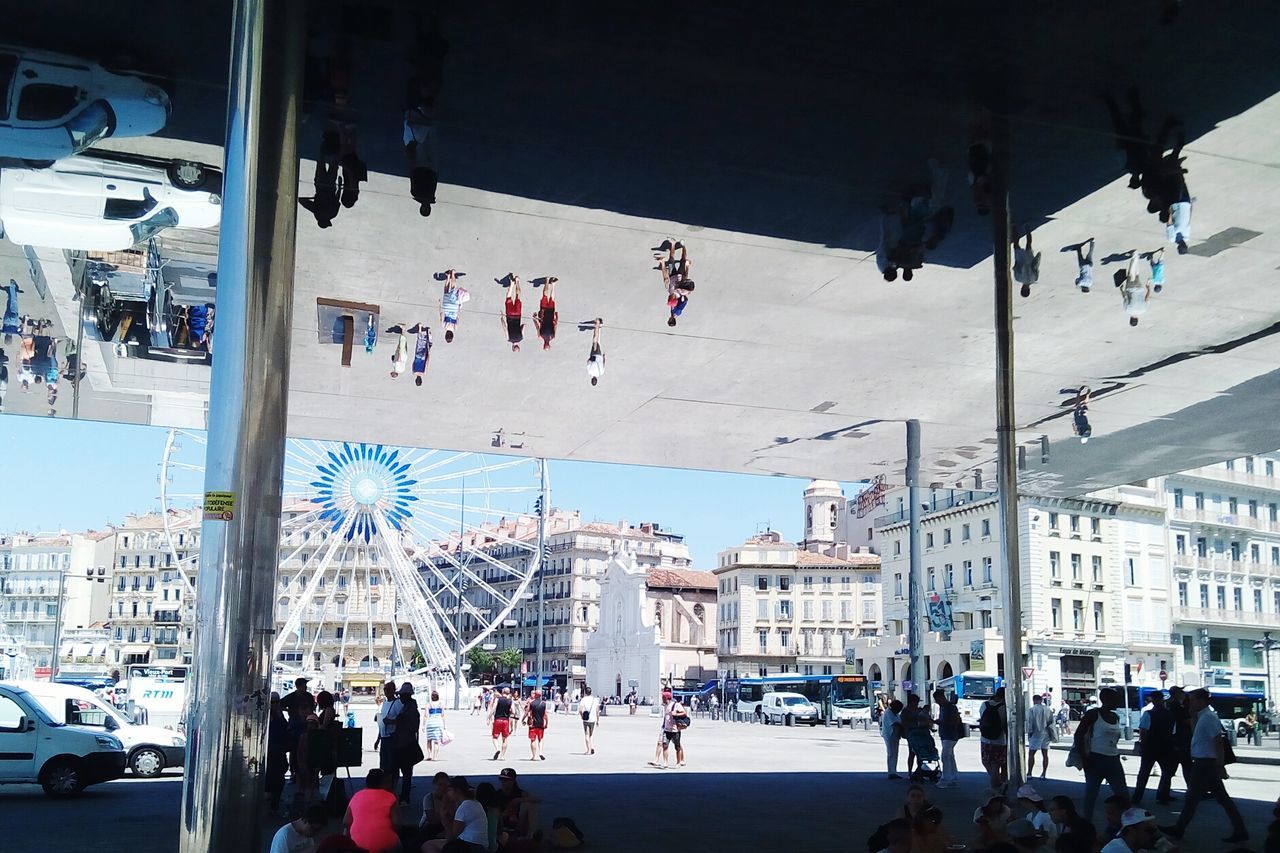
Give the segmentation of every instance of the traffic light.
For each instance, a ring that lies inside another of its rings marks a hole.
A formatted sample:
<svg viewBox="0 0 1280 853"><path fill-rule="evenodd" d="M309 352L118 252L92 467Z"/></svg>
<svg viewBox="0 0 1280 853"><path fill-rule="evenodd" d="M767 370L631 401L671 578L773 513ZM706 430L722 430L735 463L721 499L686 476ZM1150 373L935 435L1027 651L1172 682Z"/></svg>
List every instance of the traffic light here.
<svg viewBox="0 0 1280 853"><path fill-rule="evenodd" d="M541 495L535 499L534 510L534 515L540 517L543 513L543 499Z"/></svg>
<svg viewBox="0 0 1280 853"><path fill-rule="evenodd" d="M1132 671L1130 663L1126 662L1124 665L1124 681L1127 685L1131 682L1132 678Z"/></svg>

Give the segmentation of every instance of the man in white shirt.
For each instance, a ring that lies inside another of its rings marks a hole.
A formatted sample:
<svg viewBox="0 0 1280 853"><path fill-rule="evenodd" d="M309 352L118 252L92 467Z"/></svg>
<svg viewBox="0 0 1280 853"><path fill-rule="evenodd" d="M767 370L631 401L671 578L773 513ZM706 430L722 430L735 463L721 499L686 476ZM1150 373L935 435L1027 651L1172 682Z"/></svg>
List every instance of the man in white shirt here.
<svg viewBox="0 0 1280 853"><path fill-rule="evenodd" d="M1233 834L1223 840L1228 843L1241 843L1249 838L1239 810L1223 785L1224 757L1224 734L1220 719L1209 703L1210 692L1202 688L1187 693L1189 708L1195 719L1190 748L1191 765L1184 808L1176 825L1160 827L1163 832L1176 838L1181 838L1194 816L1200 802L1208 793L1222 806L1232 824Z"/></svg>
<svg viewBox="0 0 1280 853"><path fill-rule="evenodd" d="M1122 814L1120 823L1121 829L1118 835L1102 847L1101 853L1139 853L1158 849L1160 838L1154 816L1143 809L1134 807L1127 810Z"/></svg>
<svg viewBox="0 0 1280 853"><path fill-rule="evenodd" d="M452 825L446 828L446 838L427 841L423 847L424 851L442 851L447 843L457 840L466 845L468 850L474 853L484 853L488 848L488 820L484 809L475 799L466 777L456 776L450 780L449 795L455 809Z"/></svg>
<svg viewBox="0 0 1280 853"><path fill-rule="evenodd" d="M1135 249L1131 254L1129 265L1122 281L1117 271L1117 284L1121 289L1124 310L1129 318L1129 325L1137 326L1141 315L1146 313L1147 307L1147 300L1150 294L1150 285L1143 283L1137 270L1138 254Z"/></svg>
<svg viewBox="0 0 1280 853"><path fill-rule="evenodd" d="M404 706L397 695L395 682L387 682L384 686L384 700L377 710L376 720L378 728L379 766L383 770L394 775L398 772L399 763L395 746L395 729L397 717Z"/></svg>
<svg viewBox="0 0 1280 853"><path fill-rule="evenodd" d="M605 369L605 358L600 341L603 322L601 318L595 318L593 325L593 334L590 353L587 364L587 370L592 386L597 385L599 378L603 376Z"/></svg>
<svg viewBox="0 0 1280 853"><path fill-rule="evenodd" d="M281 827L273 837L270 848L270 853L313 853L316 849L315 837L322 831L328 819L324 804L313 804L307 808L303 816Z"/></svg>
<svg viewBox="0 0 1280 853"><path fill-rule="evenodd" d="M1033 705L1028 711L1026 724L1028 743L1028 778L1034 776L1035 758L1037 750L1042 754L1042 779L1047 773L1049 746L1053 739L1050 730L1053 717L1052 710L1044 704L1042 695L1037 694L1033 698Z"/></svg>
<svg viewBox="0 0 1280 853"><path fill-rule="evenodd" d="M594 734L599 718L599 699L592 694L591 687L587 686L578 705L578 709L583 725L585 745L585 754L591 755L595 754L594 743Z"/></svg>

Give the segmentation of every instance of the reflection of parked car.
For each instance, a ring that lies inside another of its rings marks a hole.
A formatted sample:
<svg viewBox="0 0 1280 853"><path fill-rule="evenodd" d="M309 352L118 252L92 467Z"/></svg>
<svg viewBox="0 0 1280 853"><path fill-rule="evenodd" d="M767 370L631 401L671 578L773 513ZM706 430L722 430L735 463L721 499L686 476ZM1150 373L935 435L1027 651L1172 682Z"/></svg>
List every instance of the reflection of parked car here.
<svg viewBox="0 0 1280 853"><path fill-rule="evenodd" d="M63 159L47 169L6 169L0 172L0 223L12 242L53 248L109 251L129 248L170 227L210 228L219 224L222 174L217 169L188 161L160 161L144 158L96 152Z"/></svg>
<svg viewBox="0 0 1280 853"><path fill-rule="evenodd" d="M125 137L146 136L163 128L170 114L170 99L162 89L135 76L112 73L97 64L71 56L0 45L0 157L18 158L42 166L79 152L109 136Z"/></svg>

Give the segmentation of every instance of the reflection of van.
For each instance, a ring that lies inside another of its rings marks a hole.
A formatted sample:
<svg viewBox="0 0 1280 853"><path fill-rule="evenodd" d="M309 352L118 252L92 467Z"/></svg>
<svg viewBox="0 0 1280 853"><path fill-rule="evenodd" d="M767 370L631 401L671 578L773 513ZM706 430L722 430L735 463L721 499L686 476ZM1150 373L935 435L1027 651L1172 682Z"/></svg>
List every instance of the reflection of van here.
<svg viewBox="0 0 1280 853"><path fill-rule="evenodd" d="M112 734L59 722L50 715L42 703L20 686L8 682L0 684L0 784L40 784L48 795L58 797L75 795L89 785L118 778L125 772L126 756L121 741Z"/></svg>
<svg viewBox="0 0 1280 853"><path fill-rule="evenodd" d="M54 720L66 724L106 730L120 739L126 750L128 765L133 774L142 777L154 777L167 767L182 767L185 757L185 737L177 732L155 726L137 725L127 716L88 690L72 685L44 682L17 682L20 686L39 701Z"/></svg>
<svg viewBox="0 0 1280 853"><path fill-rule="evenodd" d="M816 726L819 718L818 709L802 694L786 692L772 692L764 695L762 702L762 714L764 723L786 723L789 717L794 722L806 722L811 726Z"/></svg>
<svg viewBox="0 0 1280 853"><path fill-rule="evenodd" d="M0 221L7 237L14 243L61 249L111 251L127 249L170 227L211 228L220 223L222 175L218 170L188 161L160 161L112 153L93 152L61 160L46 169L5 169L0 172Z"/></svg>
<svg viewBox="0 0 1280 853"><path fill-rule="evenodd" d="M0 156L45 164L82 151L107 136L146 136L161 130L169 117L170 101L165 91L134 76L111 73L97 64L76 57L18 47L0 46Z"/></svg>

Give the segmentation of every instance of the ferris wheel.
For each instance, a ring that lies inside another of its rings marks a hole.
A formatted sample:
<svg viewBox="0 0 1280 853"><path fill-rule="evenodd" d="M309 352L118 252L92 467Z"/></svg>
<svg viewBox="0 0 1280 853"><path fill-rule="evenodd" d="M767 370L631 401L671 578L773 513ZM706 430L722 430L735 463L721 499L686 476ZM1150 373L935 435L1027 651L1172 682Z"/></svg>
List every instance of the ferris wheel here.
<svg viewBox="0 0 1280 853"><path fill-rule="evenodd" d="M460 655L484 641L527 598L541 558L538 542L539 513L547 506L545 462L540 459L390 447L371 444L290 439L286 445L273 660L289 659L302 671L359 660L361 668L428 671L435 678L453 678ZM206 440L200 432L169 430L159 476L161 509L168 549L192 600L199 555L189 532L198 526Z"/></svg>

